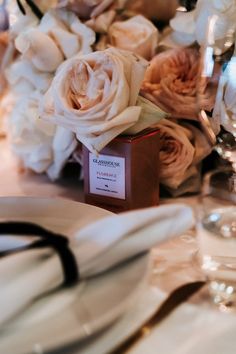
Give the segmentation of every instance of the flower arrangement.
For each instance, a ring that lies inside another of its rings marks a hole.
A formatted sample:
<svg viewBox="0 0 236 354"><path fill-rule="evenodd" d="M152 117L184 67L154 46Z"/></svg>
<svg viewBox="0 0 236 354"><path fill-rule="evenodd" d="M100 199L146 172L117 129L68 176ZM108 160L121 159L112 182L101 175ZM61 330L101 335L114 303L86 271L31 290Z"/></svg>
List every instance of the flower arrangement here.
<svg viewBox="0 0 236 354"><path fill-rule="evenodd" d="M11 23L8 33L9 41L8 59L2 70L8 86L7 96L11 95L11 113L8 118L8 130L12 148L24 167L39 173L47 173L52 180L57 180L68 159L72 159L80 143L84 144L92 152L97 153L115 137L120 134L134 134L148 127L156 127L160 128L161 144L160 158L161 162L161 183L176 195L180 193L196 191L199 185L191 182L196 177L199 181L200 173L199 164L212 150L197 121L196 102L196 84L200 63L199 48L195 46L197 19L201 17L198 11L187 35L187 42L175 44L170 49L162 45L165 32L157 28L158 20L167 23L175 15L178 1L106 0L60 0L42 1L21 0L11 1L9 5L15 21ZM203 82L202 89L206 110L213 109L212 95L208 88ZM181 31L176 24L180 20L177 16L169 22L172 27L172 44L175 32L177 38ZM192 18L192 12L183 14Z"/></svg>

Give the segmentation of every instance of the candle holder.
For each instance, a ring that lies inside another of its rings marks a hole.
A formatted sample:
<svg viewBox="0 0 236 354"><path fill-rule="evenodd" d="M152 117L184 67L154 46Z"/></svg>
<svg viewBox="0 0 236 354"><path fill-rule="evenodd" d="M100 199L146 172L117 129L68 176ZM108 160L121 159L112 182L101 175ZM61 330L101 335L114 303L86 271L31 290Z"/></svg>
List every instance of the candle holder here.
<svg viewBox="0 0 236 354"><path fill-rule="evenodd" d="M116 212L153 206L158 204L159 200L159 132L157 129L153 130L148 129L134 136L118 136L107 145L97 156L93 154L84 146L83 147L84 188L85 202L91 204Z"/></svg>

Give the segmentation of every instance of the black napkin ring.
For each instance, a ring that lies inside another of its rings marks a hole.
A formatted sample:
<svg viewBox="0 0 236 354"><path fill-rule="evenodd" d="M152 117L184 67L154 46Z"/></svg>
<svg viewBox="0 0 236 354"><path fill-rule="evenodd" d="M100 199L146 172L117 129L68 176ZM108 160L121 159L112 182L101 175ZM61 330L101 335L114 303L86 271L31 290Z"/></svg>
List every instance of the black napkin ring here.
<svg viewBox="0 0 236 354"><path fill-rule="evenodd" d="M11 250L0 252L0 257L6 256L14 253L28 250L38 248L44 248L49 247L54 249L58 255L60 259L63 270L64 276L64 280L63 285L68 286L73 285L78 282L79 278L79 272L77 263L75 257L73 253L69 247L69 243L68 238L62 235L55 233L40 226L36 224L28 222L14 221L7 222L0 222L0 235L30 236L36 236L41 238L35 241L28 245Z"/></svg>

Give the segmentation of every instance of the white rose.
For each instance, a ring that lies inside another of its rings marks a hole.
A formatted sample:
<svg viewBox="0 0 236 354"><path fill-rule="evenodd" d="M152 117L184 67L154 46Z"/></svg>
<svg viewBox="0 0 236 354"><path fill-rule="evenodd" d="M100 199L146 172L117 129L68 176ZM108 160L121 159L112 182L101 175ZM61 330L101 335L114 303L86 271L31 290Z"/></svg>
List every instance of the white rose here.
<svg viewBox="0 0 236 354"><path fill-rule="evenodd" d="M141 15L137 15L125 21L114 22L109 28L108 33L108 40L111 45L115 47L120 49L129 50L136 54L140 55L146 59L149 60L154 56L157 45L158 39L158 32L155 26L147 19Z"/></svg>
<svg viewBox="0 0 236 354"><path fill-rule="evenodd" d="M15 1L15 5L13 10L12 7L9 11L12 16L10 16L10 25L9 32L12 39L15 39L21 32L26 30L27 29L37 27L39 23L39 19L31 12L27 12L27 15L23 15L19 9Z"/></svg>
<svg viewBox="0 0 236 354"><path fill-rule="evenodd" d="M25 167L29 168L38 173L45 172L53 160L53 156L51 147L52 145L52 140L55 133L55 125L44 121L40 120L38 116L38 97L34 95L17 102L13 110L10 119L10 132L13 151L23 162Z"/></svg>
<svg viewBox="0 0 236 354"><path fill-rule="evenodd" d="M86 25L91 28L97 33L103 33L101 34L107 33L108 29L114 20L116 16L116 11L114 10L109 10L105 12L96 17L94 17L90 19L85 22Z"/></svg>
<svg viewBox="0 0 236 354"><path fill-rule="evenodd" d="M50 37L36 29L37 28L32 28L22 33L17 37L15 41L15 45L18 51L22 53L23 57L32 62L32 63L38 70L48 72L54 72L57 68L63 61L63 56L61 52L55 43Z"/></svg>
<svg viewBox="0 0 236 354"><path fill-rule="evenodd" d="M66 60L76 54L86 54L92 52L91 46L95 43L95 32L88 27L80 21L78 17L73 13L69 11L63 10L53 10L45 14L42 19L39 26L40 30L53 38L61 50Z"/></svg>
<svg viewBox="0 0 236 354"><path fill-rule="evenodd" d="M11 145L14 152L22 162L25 167L30 169L37 173L47 172L52 179L55 179L59 177L61 170L69 157L76 147L77 143L72 133L63 128L57 127L54 124L40 120L38 110L39 102L42 98L41 94L37 93L33 93L33 94L22 99L15 105L9 120L9 129Z"/></svg>
<svg viewBox="0 0 236 354"><path fill-rule="evenodd" d="M62 170L67 161L72 154L76 149L78 144L78 142L75 137L75 134L68 130L62 127L57 126L55 134L53 138L52 145L53 157L53 161L51 165L49 167L46 172L49 177L51 180L55 180L59 178Z"/></svg>
<svg viewBox="0 0 236 354"><path fill-rule="evenodd" d="M173 32L169 33L171 34L167 36L168 37L163 39L162 43L166 44L169 36L170 38L170 43L172 39L174 44L182 45L183 46L187 46L192 44L196 41L196 37L195 33L196 29L195 20L195 10L192 11L186 13L184 12L176 12L176 14L174 18L170 20L170 27L172 28Z"/></svg>
<svg viewBox="0 0 236 354"><path fill-rule="evenodd" d="M105 145L115 137L138 121L141 111L141 107L136 106L140 86L143 79L147 64L145 60L140 58L129 52L121 51L114 48L110 48L106 50L72 58L64 62L58 70L48 92L46 93L42 107L42 117L48 120L71 130L76 133L78 139L91 151L96 153L102 149Z"/></svg>
<svg viewBox="0 0 236 354"><path fill-rule="evenodd" d="M173 30L171 36L174 41L181 45L188 45L196 41L201 45L206 43L206 39L212 39L221 46L220 40L225 38L226 35L230 30L235 29L236 9L236 4L235 0L198 0L195 10L188 13L181 13L177 12L174 18L170 21L170 25ZM211 19L211 28L209 32L209 19Z"/></svg>
<svg viewBox="0 0 236 354"><path fill-rule="evenodd" d="M32 91L37 90L43 93L47 90L50 85L53 75L49 73L42 72L36 69L34 65L30 61L19 58L10 65L5 71L6 78L10 86L11 91L12 91L18 95L30 94Z"/></svg>
<svg viewBox="0 0 236 354"><path fill-rule="evenodd" d="M76 54L85 54L92 51L91 46L95 40L95 34L93 30L82 24L76 15L65 10L52 10L44 15L39 25L32 28L28 28L24 30L16 37L15 42L16 47L23 56L23 58L28 58L38 70L48 72L54 72L61 63L66 59L71 57Z"/></svg>

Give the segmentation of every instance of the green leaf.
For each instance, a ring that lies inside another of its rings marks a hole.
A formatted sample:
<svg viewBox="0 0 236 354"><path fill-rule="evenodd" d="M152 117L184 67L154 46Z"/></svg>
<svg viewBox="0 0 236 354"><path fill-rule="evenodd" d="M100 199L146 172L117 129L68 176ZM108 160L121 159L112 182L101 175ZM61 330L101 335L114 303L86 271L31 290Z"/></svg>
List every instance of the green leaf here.
<svg viewBox="0 0 236 354"><path fill-rule="evenodd" d="M167 118L171 115L170 114L164 111L156 105L147 99L139 95L137 100L136 105L141 107L142 108L140 116L138 122L136 123L131 127L127 130L126 129L125 134L132 134L130 135L136 134L145 129L153 126L158 123L161 119Z"/></svg>

